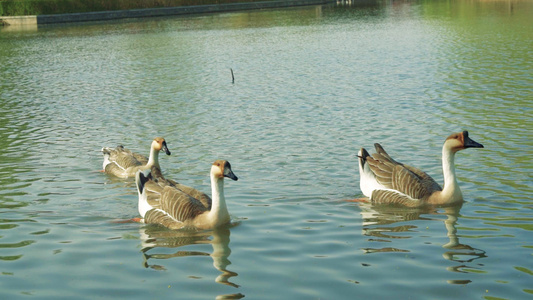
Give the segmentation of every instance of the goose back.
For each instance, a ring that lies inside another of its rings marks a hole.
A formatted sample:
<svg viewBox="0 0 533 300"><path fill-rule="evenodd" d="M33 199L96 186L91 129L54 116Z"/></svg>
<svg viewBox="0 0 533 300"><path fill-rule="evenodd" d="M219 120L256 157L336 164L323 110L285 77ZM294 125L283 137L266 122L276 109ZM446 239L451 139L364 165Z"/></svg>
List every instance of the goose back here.
<svg viewBox="0 0 533 300"><path fill-rule="evenodd" d="M172 186L168 186L163 189L161 196L161 210L166 212L175 219L182 222L193 219L204 212L208 211L202 203L196 199L186 194L182 191Z"/></svg>
<svg viewBox="0 0 533 300"><path fill-rule="evenodd" d="M120 145L115 148L111 148L107 147L103 148L102 151L104 155L108 154L108 161L113 162L118 165L125 169L129 167L135 166L139 166L147 164L148 160L146 156L135 153L121 145Z"/></svg>
<svg viewBox="0 0 533 300"><path fill-rule="evenodd" d="M161 197L164 187L157 183L152 180L149 180L144 183L144 185L143 189L145 190L147 198L146 200L151 207L156 208L160 208L161 206Z"/></svg>
<svg viewBox="0 0 533 300"><path fill-rule="evenodd" d="M436 191L441 191L442 189L438 183L430 176L426 173L417 168L403 164L391 158L381 145L375 143L376 153L366 158L370 168L375 175L377 182L383 186L386 190L374 190L371 197L372 201L378 203L394 203L408 202L407 206L415 205L419 205L426 200Z"/></svg>
<svg viewBox="0 0 533 300"><path fill-rule="evenodd" d="M104 155L104 172L114 175L118 177L128 177L132 175L128 174L128 169L135 168L139 168L148 163L148 158L142 155L134 153L121 145L120 145L115 148L111 148L107 147L101 149Z"/></svg>
<svg viewBox="0 0 533 300"><path fill-rule="evenodd" d="M162 173L160 168L156 167L157 166L152 166L151 170L150 175L153 181L154 181L158 184L163 187L168 186L172 186L180 190L186 194L199 201L207 210L211 210L212 203L212 199L206 194L194 188L179 183L173 180L165 178Z"/></svg>

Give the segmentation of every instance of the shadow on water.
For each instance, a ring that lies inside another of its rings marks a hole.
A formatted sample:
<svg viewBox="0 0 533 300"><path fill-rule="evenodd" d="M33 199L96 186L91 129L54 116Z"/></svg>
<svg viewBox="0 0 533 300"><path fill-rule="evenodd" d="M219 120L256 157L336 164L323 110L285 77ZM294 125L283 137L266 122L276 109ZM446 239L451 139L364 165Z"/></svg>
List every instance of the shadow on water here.
<svg viewBox="0 0 533 300"><path fill-rule="evenodd" d="M420 227L410 221L443 221L439 216L445 217L444 224L449 241L442 246L445 250L441 255L447 260L453 262L453 266L447 266L448 271L461 273L482 272L478 270L479 264L475 266L471 264L478 259L487 257L485 251L460 242L457 233L457 226L459 219L461 206L447 207L440 209L430 207L413 209L388 206L372 206L368 204L359 204L362 210L361 214L363 218L363 234L369 237L368 241L388 244L392 243L396 240L411 239L416 233L420 231ZM412 250L395 247L383 247L379 248L363 248L362 250L366 253L401 252L409 253ZM468 284L472 280L448 280L447 282L451 284Z"/></svg>
<svg viewBox="0 0 533 300"><path fill-rule="evenodd" d="M156 264L153 260L163 260L183 257L200 256L211 257L213 261L213 266L222 273L216 277L215 282L237 288L240 286L230 281L231 278L239 275L235 272L226 269L232 262L228 259L232 251L229 246L230 240L230 229L224 227L213 230L207 231L170 230L157 226L148 225L139 229L140 237L142 245L143 264L145 268L151 268L157 270L167 270L162 264ZM184 250L179 250L171 254L161 253L152 253L161 248L178 248L193 245L202 245L204 244L211 244L213 251L210 253L202 251ZM239 299L245 297L240 292L235 294L219 295L215 299Z"/></svg>

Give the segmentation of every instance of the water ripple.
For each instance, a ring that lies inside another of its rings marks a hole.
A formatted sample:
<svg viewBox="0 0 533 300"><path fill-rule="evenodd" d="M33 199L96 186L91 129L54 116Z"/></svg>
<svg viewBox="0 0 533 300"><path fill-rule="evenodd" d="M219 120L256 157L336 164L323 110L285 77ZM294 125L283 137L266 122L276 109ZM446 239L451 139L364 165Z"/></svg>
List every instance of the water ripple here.
<svg viewBox="0 0 533 300"><path fill-rule="evenodd" d="M528 1L512 1L514 12L491 1L407 3L332 6L64 26L45 26L34 32L2 32L0 51L0 190L0 264L2 268L2 296L13 299L27 294L43 298L92 298L96 295L141 298L160 297L213 298L345 298L356 293L361 298L390 298L398 295L422 300L429 295L444 299L486 297L518 299L530 294L531 208L531 137L532 87L529 28ZM119 180L98 172L102 163L101 147L121 145L148 155L149 142L157 135L165 136L173 155L159 159L167 176L208 192L210 163L219 158L229 159L240 181L226 183L225 194L234 225L225 232L172 232L125 221L138 215L134 180ZM407 210L359 205L342 200L360 196L356 151L379 142L398 160L421 168L442 183L441 145L448 134L465 129L486 148L462 151L456 155L457 175L466 201L460 209ZM230 68L234 70L235 82L231 82Z"/></svg>

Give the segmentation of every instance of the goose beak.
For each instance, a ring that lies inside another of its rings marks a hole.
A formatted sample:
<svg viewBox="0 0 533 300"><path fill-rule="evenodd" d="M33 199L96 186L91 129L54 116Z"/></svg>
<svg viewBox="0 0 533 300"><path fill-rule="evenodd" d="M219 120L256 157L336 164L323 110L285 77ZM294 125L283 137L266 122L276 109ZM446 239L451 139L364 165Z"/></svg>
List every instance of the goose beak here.
<svg viewBox="0 0 533 300"><path fill-rule="evenodd" d="M238 179L238 178L230 169L229 173L224 175L224 177L227 177L235 181L239 180Z"/></svg>
<svg viewBox="0 0 533 300"><path fill-rule="evenodd" d="M168 148L166 142L163 142L162 147L162 148L165 152L167 155L171 155L171 153Z"/></svg>
<svg viewBox="0 0 533 300"><path fill-rule="evenodd" d="M466 136L464 140L464 147L467 148L483 148L485 147L481 144L471 139L467 136Z"/></svg>

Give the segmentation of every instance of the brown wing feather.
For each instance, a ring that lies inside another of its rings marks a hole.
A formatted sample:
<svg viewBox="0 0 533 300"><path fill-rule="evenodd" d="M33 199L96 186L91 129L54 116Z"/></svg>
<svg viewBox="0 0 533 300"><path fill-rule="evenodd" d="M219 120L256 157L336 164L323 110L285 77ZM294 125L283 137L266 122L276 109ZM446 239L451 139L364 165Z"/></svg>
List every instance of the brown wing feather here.
<svg viewBox="0 0 533 300"><path fill-rule="evenodd" d="M148 162L148 158L142 155L134 153L127 149L122 146L119 146L114 149L110 148L105 148L104 152L109 154L109 160L119 165L120 167L125 168L144 165Z"/></svg>
<svg viewBox="0 0 533 300"><path fill-rule="evenodd" d="M374 190L371 197L372 203L377 204L384 204L391 205L389 204L397 205L405 207L419 207L424 203L419 200L414 199L407 196L407 195L390 190Z"/></svg>
<svg viewBox="0 0 533 300"><path fill-rule="evenodd" d="M149 180L145 183L144 188L146 191L148 204L154 208L160 208L161 206L160 200L163 189L164 188L152 180Z"/></svg>
<svg viewBox="0 0 533 300"><path fill-rule="evenodd" d="M379 154L374 154L373 156L367 157L367 161L370 168L375 175L378 182L382 185L388 188L392 188L392 175L395 164L385 159Z"/></svg>
<svg viewBox="0 0 533 300"><path fill-rule="evenodd" d="M438 190L442 190L442 189L438 183L429 175L425 172L419 169L408 165L404 165L405 168L412 172L422 180L429 181L431 181L434 186L434 189Z"/></svg>
<svg viewBox="0 0 533 300"><path fill-rule="evenodd" d="M436 186L440 189L440 186L431 176L419 169L408 165L406 165L395 160L391 157L390 156L379 143L376 143L375 146L376 150L383 158L389 162L393 163L395 165L401 165L405 167L407 169L412 172L423 180L426 180L433 181Z"/></svg>
<svg viewBox="0 0 533 300"><path fill-rule="evenodd" d="M390 157L390 156L379 143L375 143L374 145L377 152L379 154L385 159L390 162L394 164L401 164L401 163L396 161Z"/></svg>
<svg viewBox="0 0 533 300"><path fill-rule="evenodd" d="M165 178L162 174L161 169L157 166L152 166L150 172L149 176L151 180L157 184L162 187L169 186L175 186L176 182L172 180L168 179Z"/></svg>
<svg viewBox="0 0 533 300"><path fill-rule="evenodd" d="M183 222L180 222L176 220L163 211L159 209L152 209L148 211L147 211L144 218L144 222L148 224L158 224L166 227L170 229L179 229L183 227Z"/></svg>
<svg viewBox="0 0 533 300"><path fill-rule="evenodd" d="M406 195L408 198L420 200L426 200L433 192L442 190L440 186L426 173L418 169L401 163L391 158L380 145L376 143L375 146L377 153L367 158L370 167L376 176L376 180L382 185L387 188L395 190ZM379 195L389 194L388 193L381 193ZM395 199L400 196L394 196ZM375 197L373 193L372 198Z"/></svg>
<svg viewBox="0 0 533 300"><path fill-rule="evenodd" d="M176 220L183 222L194 218L202 213L206 212L207 210L201 203L201 202L184 193L184 192L171 186L166 186L163 190L161 196L161 210L166 212Z"/></svg>
<svg viewBox="0 0 533 300"><path fill-rule="evenodd" d="M176 183L175 182L175 186L179 189L193 198L199 201L207 210L211 210L212 200L208 195L198 190L188 186L182 184Z"/></svg>
<svg viewBox="0 0 533 300"><path fill-rule="evenodd" d="M418 175L409 170L403 165L397 165L394 170L393 177L393 182L392 189L393 189L410 197L411 198L421 200L427 200L432 193L436 190L434 185L434 180L431 178L428 179L419 177ZM440 190L440 188L437 184L438 190Z"/></svg>
<svg viewBox="0 0 533 300"><path fill-rule="evenodd" d="M207 210L211 210L212 201L210 197L206 194L200 191L189 186L184 185L170 179L166 179L162 174L161 169L155 166L152 166L151 171L152 180L156 182L163 187L168 186L172 186L182 191L186 194L199 201Z"/></svg>
<svg viewBox="0 0 533 300"><path fill-rule="evenodd" d="M124 172L124 168L120 167L120 166L113 162L106 165L104 170L106 173L113 174L120 174Z"/></svg>

